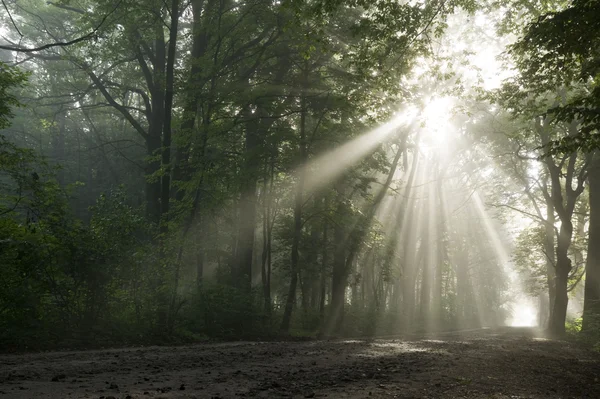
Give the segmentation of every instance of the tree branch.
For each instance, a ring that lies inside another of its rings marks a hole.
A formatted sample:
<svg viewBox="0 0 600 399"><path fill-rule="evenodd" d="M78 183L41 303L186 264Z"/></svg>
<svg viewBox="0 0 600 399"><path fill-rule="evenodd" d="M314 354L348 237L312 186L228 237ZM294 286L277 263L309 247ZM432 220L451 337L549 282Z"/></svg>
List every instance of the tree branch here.
<svg viewBox="0 0 600 399"><path fill-rule="evenodd" d="M83 69L88 75L96 86L104 96L108 103L120 112L133 127L144 139L148 139L148 134L143 128L139 122L134 118L124 106L116 102L100 79L98 77L93 71L91 71L87 65L82 65Z"/></svg>
<svg viewBox="0 0 600 399"><path fill-rule="evenodd" d="M95 37L100 28L104 25L109 16L113 14L119 6L122 0L119 0L113 9L109 13L104 16L100 22L92 31L85 35L75 39L68 41L60 41L43 45L38 47L32 48L26 48L18 46L10 46L0 45L0 49L19 52L24 53L36 52L44 50L55 47L64 47L79 43L90 39Z"/></svg>
<svg viewBox="0 0 600 399"><path fill-rule="evenodd" d="M18 33L20 37L23 37L23 35L17 26L7 5L5 1L6 0L2 0L2 4L6 11L12 24Z"/></svg>

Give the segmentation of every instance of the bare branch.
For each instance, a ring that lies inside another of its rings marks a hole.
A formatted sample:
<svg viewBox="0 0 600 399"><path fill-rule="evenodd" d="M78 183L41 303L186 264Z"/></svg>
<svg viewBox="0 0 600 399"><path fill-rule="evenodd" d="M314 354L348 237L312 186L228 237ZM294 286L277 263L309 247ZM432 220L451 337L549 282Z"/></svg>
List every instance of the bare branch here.
<svg viewBox="0 0 600 399"><path fill-rule="evenodd" d="M17 26L7 5L5 1L6 0L2 0L2 4L6 11L12 24L18 33L20 37L23 37L23 35Z"/></svg>
<svg viewBox="0 0 600 399"><path fill-rule="evenodd" d="M26 48L18 46L10 46L0 45L0 49L25 53L37 52L40 51L55 47L64 47L79 43L90 39L95 37L100 28L104 25L109 16L113 14L119 6L122 0L119 0L115 6L109 13L104 16L100 22L92 31L85 35L75 39L68 41L61 41L50 43L40 46L33 48Z"/></svg>
<svg viewBox="0 0 600 399"><path fill-rule="evenodd" d="M147 140L148 134L141 125L129 112L124 106L120 104L116 101L114 99L98 76L90 69L85 65L83 65L83 68L96 86L104 96L108 103L117 109L143 138Z"/></svg>
<svg viewBox="0 0 600 399"><path fill-rule="evenodd" d="M539 216L521 209L512 206L507 204L500 204L488 203L487 205L498 208L504 207L527 216L533 220L536 220L542 223L542 224L552 226L554 229L554 226L545 219Z"/></svg>

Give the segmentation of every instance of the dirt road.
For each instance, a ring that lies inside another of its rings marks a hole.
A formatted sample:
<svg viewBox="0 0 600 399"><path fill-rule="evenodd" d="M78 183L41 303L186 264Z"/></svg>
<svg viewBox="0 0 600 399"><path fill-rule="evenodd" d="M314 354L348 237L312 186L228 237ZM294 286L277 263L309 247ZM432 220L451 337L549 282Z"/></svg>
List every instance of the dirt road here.
<svg viewBox="0 0 600 399"><path fill-rule="evenodd" d="M250 397L273 398L492 398L496 399L547 398L600 398L600 355L570 343L536 338L530 329L502 329L442 335L420 339L404 340L396 339L299 342L247 342L197 345L180 347L155 347L0 356L0 398L227 398Z"/></svg>

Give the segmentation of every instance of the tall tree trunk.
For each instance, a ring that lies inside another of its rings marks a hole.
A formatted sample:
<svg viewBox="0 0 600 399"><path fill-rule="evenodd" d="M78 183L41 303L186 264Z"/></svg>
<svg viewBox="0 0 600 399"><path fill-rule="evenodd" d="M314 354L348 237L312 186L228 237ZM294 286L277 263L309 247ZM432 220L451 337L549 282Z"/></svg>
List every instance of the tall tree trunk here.
<svg viewBox="0 0 600 399"><path fill-rule="evenodd" d="M323 242L321 259L320 282L319 314L320 322L321 326L323 326L325 315L325 308L327 284L327 272L329 260L329 239L328 235L329 231L329 224L326 218L323 225ZM323 207L326 213L328 213L329 207L328 198L326 194L323 199Z"/></svg>
<svg viewBox="0 0 600 399"><path fill-rule="evenodd" d="M415 234L406 234L407 237L401 237L403 232L410 232L413 227L414 213L414 209L409 209L412 205L411 199L413 191L413 187L419 162L418 148L414 149L408 178L406 182L404 193L404 200L398 209L394 220L402 220L403 225L399 226L393 233L390 241L391 251L395 251L395 247L400 248L399 240L403 238L402 246L402 261L397 267L399 276L393 288L393 296L392 298L394 306L401 312L399 321L403 323L402 327L407 328L409 323L412 319L412 314L414 303L414 285L411 261L409 254L414 257L414 238ZM404 211L406 216L401 216ZM414 145L418 146L418 142Z"/></svg>
<svg viewBox="0 0 600 399"><path fill-rule="evenodd" d="M174 96L174 73L178 31L179 11L179 0L172 0L171 5L171 19L167 57L165 82L164 111L164 121L162 141L162 148L161 161L162 165L161 190L161 229L164 234L168 229L168 217L170 201L171 177L171 153L172 131L172 112ZM179 283L176 280L175 284Z"/></svg>
<svg viewBox="0 0 600 399"><path fill-rule="evenodd" d="M307 265L310 265L310 269L306 271L310 273L309 298L308 309L314 310L318 309L319 296L320 290L320 281L319 274L320 276L319 257L319 249L321 244L319 240L320 234L319 225L314 223L311 225L310 242L310 250L307 256ZM314 209L319 209L322 202L320 197L315 197L314 202Z"/></svg>
<svg viewBox="0 0 600 399"><path fill-rule="evenodd" d="M420 321L425 323L425 327L429 327L428 322L429 322L430 312L432 284L432 277L431 268L433 261L433 244L430 239L431 229L431 221L432 215L430 211L429 202L433 200L433 198L428 198L423 201L421 208L421 218L423 226L421 237L421 244L419 247L419 258L423 260L416 263L422 265L422 273L420 299Z"/></svg>
<svg viewBox="0 0 600 399"><path fill-rule="evenodd" d="M148 177L153 176L160 170L160 161L154 160L146 162L144 170L146 178L145 189L146 211L147 217L155 223L158 224L160 220L160 205L161 189L160 180L152 179ZM146 153L148 157L155 157L161 148L161 137L159 132L154 131L146 140Z"/></svg>
<svg viewBox="0 0 600 399"><path fill-rule="evenodd" d="M57 125L56 134L52 141L54 162L59 166L59 168L56 173L57 180L60 186L63 187L65 186L65 173L64 169L65 153L65 141L66 119L66 111L60 110L56 115L57 121Z"/></svg>
<svg viewBox="0 0 600 399"><path fill-rule="evenodd" d="M410 213L407 219L407 230L409 233L405 239L403 247L403 259L402 278L401 282L402 286L402 296L403 300L402 304L403 314L403 328L408 329L413 321L415 312L418 264L417 261L417 238L423 236L421 215L417 212L419 210L412 208L405 211ZM412 216L417 213L416 217Z"/></svg>
<svg viewBox="0 0 600 399"><path fill-rule="evenodd" d="M435 191L435 200L437 200L437 210L434 206L433 212L438 215L438 221L439 225L433 227L437 230L435 234L436 240L436 253L437 255L435 263L435 286L433 290L432 306L433 316L433 320L437 328L441 324L443 317L443 305L442 301L443 295L443 272L447 262L446 221L446 201L444 197L444 193L442 188L445 171L441 171L438 163L437 183Z"/></svg>
<svg viewBox="0 0 600 399"><path fill-rule="evenodd" d="M245 130L245 139L244 162L241 180L241 194L239 208L239 223L238 238L235 267L233 278L233 284L242 291L249 294L251 290L252 280L252 270L254 243L256 223L257 193L257 177L259 161L260 140L257 123L247 123Z"/></svg>
<svg viewBox="0 0 600 399"><path fill-rule="evenodd" d="M283 103L276 103L271 99L260 97L256 99L254 112L247 106L243 113L246 120L245 127L245 144L241 177L241 193L239 211L238 243L234 257L235 261L232 270L233 284L244 292L250 293L252 284L252 266L256 221L257 199L257 186L260 169L262 153L264 145L264 138L275 121L274 115L279 115L293 97L289 96ZM283 83L284 78L291 66L288 57L283 57L273 81L276 88ZM242 75L248 75L257 67L253 66ZM249 91L248 81L243 82Z"/></svg>
<svg viewBox="0 0 600 399"><path fill-rule="evenodd" d="M331 292L331 300L327 330L328 333L338 333L342 325L345 305L345 292L347 284L346 253L346 234L343 223L339 222L334 225L334 249ZM346 213L345 205L342 190L338 188L337 199L338 204L336 213L338 220L343 220Z"/></svg>
<svg viewBox="0 0 600 399"><path fill-rule="evenodd" d="M469 276L468 267L469 257L467 248L463 247L457 252L454 264L456 271L456 280L457 302L457 321L462 325L466 325L468 316L467 313L467 300L469 289Z"/></svg>
<svg viewBox="0 0 600 399"><path fill-rule="evenodd" d="M162 137L164 125L165 111L165 78L166 46L163 27L162 25L156 28L156 36L154 42L155 52L153 66L153 79L151 83L151 104L152 114L149 123L147 146L148 156L155 157L162 154ZM161 179L155 176L161 168L161 160L148 161L146 175L155 177L147 182L147 192L148 210L150 218L158 224L160 223L162 207L161 200L162 191L161 184Z"/></svg>
<svg viewBox="0 0 600 399"><path fill-rule="evenodd" d="M569 249L571 245L573 233L573 224L572 219L577 200L584 189L584 182L586 178L588 160L580 169L579 173L576 173L576 168L578 155L575 151L557 165L553 157L546 157L544 161L548 170L551 182L550 199L561 223L557 239L556 251L555 284L555 297L551 320L549 326L552 333L558 335L564 335L568 301L568 283L569 275L572 269L571 261L569 257ZM543 145L548 145L550 141L549 122L547 118L537 118L535 127ZM574 136L578 134L576 121L569 124L569 134ZM578 185L573 189L574 177ZM564 180L564 196L563 193L563 178Z"/></svg>
<svg viewBox="0 0 600 399"><path fill-rule="evenodd" d="M556 295L556 284L555 280L556 274L555 239L555 219L554 208L551 201L548 200L546 204L547 215L546 216L544 244L546 259L546 270L548 289L548 316L547 321L548 325L545 327L550 327L549 324L552 319L553 321L553 314Z"/></svg>
<svg viewBox="0 0 600 399"><path fill-rule="evenodd" d="M300 137L298 153L298 174L294 198L294 232L291 252L290 283L280 331L285 332L289 331L292 312L295 303L297 284L299 273L299 246L302 234L302 219L303 195L306 172L306 165L308 160L308 156L306 139L307 103L306 97L308 65L303 72L302 91L300 101Z"/></svg>
<svg viewBox="0 0 600 399"><path fill-rule="evenodd" d="M200 216L198 222L198 234L196 240L196 269L197 273L196 278L196 283L197 289L201 289L203 284L204 279L205 257L204 241L205 239L205 231L208 227L206 222L202 216Z"/></svg>
<svg viewBox="0 0 600 399"><path fill-rule="evenodd" d="M263 288L264 311L270 318L272 310L271 287L270 274L272 239L272 223L271 219L272 209L272 200L274 195L273 188L274 181L273 160L271 160L270 165L265 164L263 206L263 249L261 259L261 277ZM270 173L267 171L270 166Z"/></svg>
<svg viewBox="0 0 600 399"><path fill-rule="evenodd" d="M550 326L552 332L556 334L561 335L565 333L565 326L568 303L568 280L569 274L572 268L570 259L568 256L568 250L573 229L571 220L561 221L561 226L557 243L556 252L557 260L556 265L555 288L555 299L553 313Z"/></svg>
<svg viewBox="0 0 600 399"><path fill-rule="evenodd" d="M178 132L180 140L176 142L177 146L175 157L175 164L173 170L173 177L175 181L180 181L191 178L185 169L189 156L190 147L194 141L193 136L193 131L197 116L199 106L201 102L202 87L205 79L202 75L201 59L205 54L208 46L209 38L206 19L214 5L214 0L208 1L207 7L204 7L206 0L192 0L192 25L191 64L186 88L182 120ZM183 189L178 189L174 197L179 201L183 199L185 192Z"/></svg>
<svg viewBox="0 0 600 399"><path fill-rule="evenodd" d="M586 264L586 274L584 298L583 331L596 331L600 322L600 244L600 203L600 154L596 152L593 157L588 176L590 218L589 223L588 236L588 248Z"/></svg>

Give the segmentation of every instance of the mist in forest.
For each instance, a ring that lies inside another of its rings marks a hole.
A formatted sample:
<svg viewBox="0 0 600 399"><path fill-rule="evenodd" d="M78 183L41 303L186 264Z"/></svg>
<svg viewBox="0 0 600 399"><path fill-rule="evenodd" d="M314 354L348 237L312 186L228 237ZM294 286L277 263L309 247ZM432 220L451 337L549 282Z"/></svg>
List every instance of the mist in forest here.
<svg viewBox="0 0 600 399"><path fill-rule="evenodd" d="M551 336L598 333L600 302L600 163L598 141L600 5L597 1L488 1L192 0L188 1L70 0L52 2L3 0L0 15L0 351L10 351L247 339L328 338L356 339L492 329L504 326L535 327Z"/></svg>

